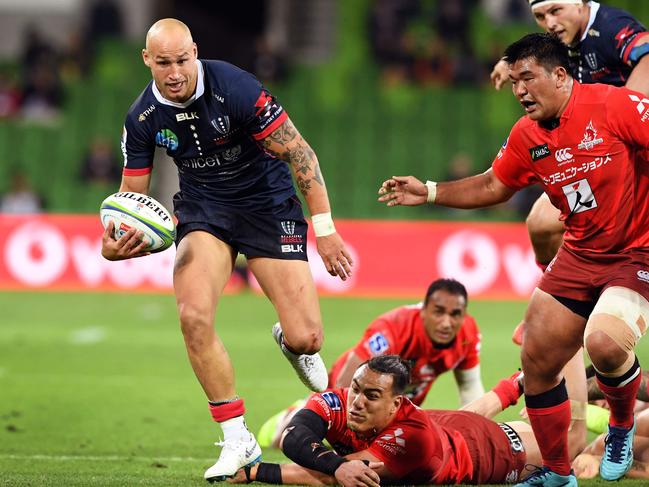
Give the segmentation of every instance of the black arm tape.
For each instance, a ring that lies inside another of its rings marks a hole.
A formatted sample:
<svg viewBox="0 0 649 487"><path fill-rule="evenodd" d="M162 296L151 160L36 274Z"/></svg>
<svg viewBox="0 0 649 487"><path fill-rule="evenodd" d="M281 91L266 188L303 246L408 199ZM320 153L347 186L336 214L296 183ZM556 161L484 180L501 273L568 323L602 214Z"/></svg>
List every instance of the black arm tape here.
<svg viewBox="0 0 649 487"><path fill-rule="evenodd" d="M314 470L333 476L339 466L347 461L344 457L339 456L335 452L324 446L321 440L325 437L327 430L327 423L317 413L302 408L291 421L285 431L281 449L287 457L299 465Z"/></svg>
<svg viewBox="0 0 649 487"><path fill-rule="evenodd" d="M279 464L267 463L262 462L258 466L255 478L256 481L261 482L272 484L283 484L282 479L281 468Z"/></svg>

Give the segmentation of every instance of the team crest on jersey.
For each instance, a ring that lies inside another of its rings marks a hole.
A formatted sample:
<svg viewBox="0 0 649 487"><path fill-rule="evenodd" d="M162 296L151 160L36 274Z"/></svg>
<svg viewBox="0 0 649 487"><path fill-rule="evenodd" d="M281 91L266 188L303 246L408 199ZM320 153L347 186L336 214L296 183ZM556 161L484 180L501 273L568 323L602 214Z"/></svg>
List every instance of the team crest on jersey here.
<svg viewBox="0 0 649 487"><path fill-rule="evenodd" d="M596 145L603 143L603 138L597 136L597 131L593 124L592 119L587 126L583 137L580 144L578 145L578 149L590 150Z"/></svg>
<svg viewBox="0 0 649 487"><path fill-rule="evenodd" d="M220 155L224 160L229 161L234 161L238 159L241 154L242 150L240 145L236 145L236 146L229 148L220 153Z"/></svg>
<svg viewBox="0 0 649 487"><path fill-rule="evenodd" d="M597 61L597 57L595 53L591 52L586 54L585 57L588 64L588 65L593 72L597 69L598 65Z"/></svg>
<svg viewBox="0 0 649 487"><path fill-rule="evenodd" d="M587 179L583 179L561 187L567 199L571 214L579 213L591 210L597 207L597 203Z"/></svg>
<svg viewBox="0 0 649 487"><path fill-rule="evenodd" d="M220 134L225 135L230 132L230 125L229 116L225 115L219 117L216 119L211 119L211 123L213 126Z"/></svg>
<svg viewBox="0 0 649 487"><path fill-rule="evenodd" d="M174 132L169 129L162 129L156 134L155 141L156 145L163 148L173 151L177 149L179 144L178 137Z"/></svg>

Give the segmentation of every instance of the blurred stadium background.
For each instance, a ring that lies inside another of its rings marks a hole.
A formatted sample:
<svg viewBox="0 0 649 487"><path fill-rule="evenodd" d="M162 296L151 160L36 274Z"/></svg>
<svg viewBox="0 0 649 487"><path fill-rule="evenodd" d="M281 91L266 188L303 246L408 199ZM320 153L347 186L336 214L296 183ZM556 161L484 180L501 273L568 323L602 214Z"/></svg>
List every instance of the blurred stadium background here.
<svg viewBox="0 0 649 487"><path fill-rule="evenodd" d="M208 448L218 432L209 422L203 396L187 362L177 322L173 297L169 294L172 250L134 263L108 264L98 256L101 228L96 216L101 199L118 188L121 166L119 140L126 110L151 77L140 58L145 32L154 20L172 15L191 27L201 57L228 60L256 74L275 94L318 154L328 186L334 214L358 261L355 280L345 286L332 282L316 259L311 259L322 300L327 341L323 354L328 364L355 340L372 317L407 300L416 301L433 278L450 275L464 281L474 299L469 307L483 329L483 381L488 386L517 366L519 354L508 338L538 277L521 220L540 191L533 187L502 207L471 212L426 208L387 209L375 202L379 182L396 173L441 180L459 177L486 169L521 111L508 90L493 91L487 75L506 44L535 29L526 0L251 0L243 2L212 2L205 0L0 0L0 485L197 485L215 450ZM305 393L271 340L272 308L256 291L247 291L245 269L232 281L216 322L235 364L240 393L247 399L249 422L255 430L266 417ZM152 193L168 206L176 185L175 167L158 153ZM456 408L455 387L444 376L425 406ZM624 8L649 24L649 1L611 0L606 3ZM640 362L649 363L645 344L639 347ZM278 461L282 455L270 451L265 458Z"/></svg>

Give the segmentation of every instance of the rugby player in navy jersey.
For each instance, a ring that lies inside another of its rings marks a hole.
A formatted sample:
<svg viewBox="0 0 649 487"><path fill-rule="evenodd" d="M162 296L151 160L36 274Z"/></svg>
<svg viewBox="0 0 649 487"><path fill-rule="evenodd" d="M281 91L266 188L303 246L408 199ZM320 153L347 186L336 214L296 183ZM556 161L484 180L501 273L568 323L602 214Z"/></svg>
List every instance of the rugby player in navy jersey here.
<svg viewBox="0 0 649 487"><path fill-rule="evenodd" d="M210 482L233 475L239 468L260 461L261 449L244 422L244 401L236 395L232 363L213 326L217 303L230 276L238 253L246 255L249 267L277 311L280 322L273 327L274 338L303 381L314 392L327 388L328 374L318 352L324 339L316 290L307 260L307 225L292 182L291 170L311 214L319 253L329 273L344 280L350 275L352 260L334 226L325 185L316 155L295 127L278 101L251 74L223 61L197 60L197 47L187 26L176 19L161 19L150 28L142 54L145 65L151 69L153 79L129 109L122 136L124 167L120 191L148 193L155 147L163 147L178 168L180 191L174 196L174 212L178 220L176 257L173 278L181 327L191 365L207 397L213 419L221 424L224 440L218 461L204 473ZM118 239L114 239L110 224L103 235L102 255L111 261L147 255L141 235L131 229Z"/></svg>
<svg viewBox="0 0 649 487"><path fill-rule="evenodd" d="M626 11L588 0L529 0L533 15L538 25L547 32L556 34L568 47L571 60L571 75L581 83L600 83L623 86L649 95L649 44L649 33L641 23ZM537 262L543 271L555 256L563 240L564 224L559 218L561 212L551 204L544 193L535 203L528 216L526 223ZM502 59L494 68L490 76L497 90L509 81L509 67Z"/></svg>

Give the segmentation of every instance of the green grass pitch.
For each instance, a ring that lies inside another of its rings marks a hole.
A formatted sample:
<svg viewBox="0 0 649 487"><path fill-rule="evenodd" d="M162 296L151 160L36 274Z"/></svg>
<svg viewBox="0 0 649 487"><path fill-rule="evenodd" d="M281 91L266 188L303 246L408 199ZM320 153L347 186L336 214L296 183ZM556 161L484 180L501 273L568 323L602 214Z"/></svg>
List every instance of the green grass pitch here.
<svg viewBox="0 0 649 487"><path fill-rule="evenodd" d="M216 460L217 448L212 446L221 433L210 417L205 399L188 363L176 316L173 295L145 295L2 292L0 296L0 486L180 486L203 485L202 472ZM252 294L223 297L215 324L234 362L238 392L247 402L246 420L255 432L267 417L307 393L273 341L270 330L276 316L266 298ZM518 367L518 349L510 341L511 331L524 312L525 302L471 302L468 309L477 319L483 333L482 368L486 387ZM322 298L321 303L326 335L323 356L327 364L359 338L366 324L377 315L406 301L385 299ZM450 374L445 375L434 386L425 407L456 408L459 400ZM263 458L268 461L286 461L280 452L266 451ZM649 353L644 342L638 348L641 363L649 364ZM644 485L642 481L625 480L614 485L621 487ZM582 481L581 486L611 485L603 481ZM501 419L516 419L518 411L508 411Z"/></svg>

